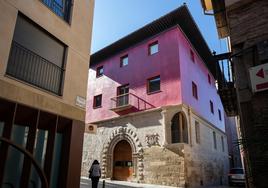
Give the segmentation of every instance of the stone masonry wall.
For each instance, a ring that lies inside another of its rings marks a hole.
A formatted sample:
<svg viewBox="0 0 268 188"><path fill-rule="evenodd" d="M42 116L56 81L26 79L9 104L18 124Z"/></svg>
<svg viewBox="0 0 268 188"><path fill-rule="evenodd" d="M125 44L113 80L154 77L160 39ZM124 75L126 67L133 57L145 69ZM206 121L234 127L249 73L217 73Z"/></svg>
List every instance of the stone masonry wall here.
<svg viewBox="0 0 268 188"><path fill-rule="evenodd" d="M132 161L135 169L135 174L132 180L133 181L162 185L167 185L181 187L189 186L192 187L199 187L201 184L206 185L215 185L226 184L228 167L228 150L226 136L223 132L213 126L185 107L179 106L174 106L170 107L165 107L164 111L159 110L143 113L132 116L126 116L123 118L110 120L99 124L96 135L90 134L85 134L82 170L82 176L87 176L88 169L94 159L98 159L101 163L103 169L112 169L112 163L106 161L113 159L106 158L103 165L103 158L108 154L112 154L112 147L107 147L107 143L114 145L117 144L112 140L128 139L133 140L132 144L133 156L137 156L136 161ZM172 143L164 141L171 140L170 135L164 132L172 130L164 126L170 126L171 119L178 110L185 114L187 120L189 144L179 143ZM200 143L196 143L195 132L195 121L198 121L200 126ZM216 131L217 149L213 148L213 131ZM111 172L108 170L104 178L111 178ZM224 145L222 148L221 137L224 137Z"/></svg>

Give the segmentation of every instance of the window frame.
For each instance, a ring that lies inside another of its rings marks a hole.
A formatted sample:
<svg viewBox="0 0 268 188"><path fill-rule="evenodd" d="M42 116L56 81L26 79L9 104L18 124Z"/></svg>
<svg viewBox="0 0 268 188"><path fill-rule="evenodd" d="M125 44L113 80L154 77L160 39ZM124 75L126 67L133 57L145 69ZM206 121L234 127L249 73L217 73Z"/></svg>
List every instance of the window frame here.
<svg viewBox="0 0 268 188"><path fill-rule="evenodd" d="M213 145L215 150L217 150L217 138L216 133L217 132L213 131Z"/></svg>
<svg viewBox="0 0 268 188"><path fill-rule="evenodd" d="M195 63L195 55L192 49L190 49L190 58L193 63Z"/></svg>
<svg viewBox="0 0 268 188"><path fill-rule="evenodd" d="M210 99L210 111L213 115L214 113L214 105L212 101Z"/></svg>
<svg viewBox="0 0 268 188"><path fill-rule="evenodd" d="M197 121L195 121L195 129L196 143L199 144L201 143L200 126L200 123Z"/></svg>
<svg viewBox="0 0 268 188"><path fill-rule="evenodd" d="M158 41L159 40L155 41L149 44L148 47L148 55L151 56L158 53L159 51L159 45ZM154 46L156 46L157 44L157 52L152 53L151 47L152 48Z"/></svg>
<svg viewBox="0 0 268 188"><path fill-rule="evenodd" d="M192 95L197 101L198 99L198 90L197 86L193 80L192 83Z"/></svg>
<svg viewBox="0 0 268 188"><path fill-rule="evenodd" d="M147 94L152 94L156 93L161 92L161 79L160 75L156 76L155 76L147 79ZM150 81L155 79L159 78L159 90L153 91L151 91L149 90L150 86Z"/></svg>
<svg viewBox="0 0 268 188"><path fill-rule="evenodd" d="M128 54L125 55L120 57L120 67L124 67L129 65L129 61ZM124 66L123 61L126 57L127 59L127 64L125 65Z"/></svg>
<svg viewBox="0 0 268 188"><path fill-rule="evenodd" d="M223 136L221 136L222 150L222 152L225 152L225 140Z"/></svg>
<svg viewBox="0 0 268 188"><path fill-rule="evenodd" d="M95 96L94 95L93 102L93 109L100 108L102 107L102 94L100 94ZM100 105L99 106L95 106L97 105L97 97L100 97Z"/></svg>
<svg viewBox="0 0 268 188"><path fill-rule="evenodd" d="M96 69L96 78L102 77L104 74L104 67L102 64L100 67L99 65ZM101 70L102 68L102 73L99 72L99 70Z"/></svg>
<svg viewBox="0 0 268 188"><path fill-rule="evenodd" d="M211 86L211 77L209 73L208 76L208 82Z"/></svg>
<svg viewBox="0 0 268 188"><path fill-rule="evenodd" d="M219 120L222 121L221 111L222 110L218 109Z"/></svg>

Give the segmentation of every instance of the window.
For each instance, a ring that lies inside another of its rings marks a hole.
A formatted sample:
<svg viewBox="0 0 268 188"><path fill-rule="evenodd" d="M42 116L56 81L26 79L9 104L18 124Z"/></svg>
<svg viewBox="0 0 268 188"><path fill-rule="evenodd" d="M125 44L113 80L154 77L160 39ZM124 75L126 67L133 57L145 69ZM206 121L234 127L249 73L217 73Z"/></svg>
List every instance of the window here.
<svg viewBox="0 0 268 188"><path fill-rule="evenodd" d="M70 19L70 15L72 3L71 0L40 0L49 8L57 15L62 18L67 22L69 22Z"/></svg>
<svg viewBox="0 0 268 188"><path fill-rule="evenodd" d="M98 96L94 96L93 108L97 108L101 107L102 101L102 95L96 95Z"/></svg>
<svg viewBox="0 0 268 188"><path fill-rule="evenodd" d="M213 103L210 99L210 110L213 115L214 113L214 108Z"/></svg>
<svg viewBox="0 0 268 188"><path fill-rule="evenodd" d="M193 63L194 61L195 63L195 58L194 53L190 48L190 57Z"/></svg>
<svg viewBox="0 0 268 188"><path fill-rule="evenodd" d="M147 84L147 93L152 93L160 91L160 76L158 76L148 79Z"/></svg>
<svg viewBox="0 0 268 188"><path fill-rule="evenodd" d="M221 121L222 119L221 115L221 111L218 109L219 120Z"/></svg>
<svg viewBox="0 0 268 188"><path fill-rule="evenodd" d="M120 67L123 67L128 65L128 55L126 55L120 58Z"/></svg>
<svg viewBox="0 0 268 188"><path fill-rule="evenodd" d="M194 98L198 99L198 95L197 86L193 81L192 84L192 94Z"/></svg>
<svg viewBox="0 0 268 188"><path fill-rule="evenodd" d="M117 95L116 106L118 107L126 105L130 104L129 103L129 84L128 84L121 86L117 88Z"/></svg>
<svg viewBox="0 0 268 188"><path fill-rule="evenodd" d="M62 89L64 81L65 53L66 49L66 45L53 36L52 36L46 31L27 17L19 13L16 22L13 38L12 44L9 56L8 64L6 74L15 78L53 93L58 95L62 95Z"/></svg>
<svg viewBox="0 0 268 188"><path fill-rule="evenodd" d="M211 84L211 78L209 74L208 75L208 83Z"/></svg>
<svg viewBox="0 0 268 188"><path fill-rule="evenodd" d="M217 145L216 134L214 130L213 133L213 141L214 149L217 149Z"/></svg>
<svg viewBox="0 0 268 188"><path fill-rule="evenodd" d="M222 148L223 153L225 151L224 142L224 138L225 137L221 136Z"/></svg>
<svg viewBox="0 0 268 188"><path fill-rule="evenodd" d="M187 122L182 112L179 112L174 115L171 122L171 142L174 143L188 143L188 129Z"/></svg>
<svg viewBox="0 0 268 188"><path fill-rule="evenodd" d="M196 143L200 144L200 127L199 122L195 121L195 131L196 139Z"/></svg>
<svg viewBox="0 0 268 188"><path fill-rule="evenodd" d="M97 67L96 76L96 77L100 77L103 76L103 72L104 72L103 66L99 66L101 67Z"/></svg>
<svg viewBox="0 0 268 188"><path fill-rule="evenodd" d="M149 47L149 55L152 55L158 52L158 41L155 42L150 44Z"/></svg>

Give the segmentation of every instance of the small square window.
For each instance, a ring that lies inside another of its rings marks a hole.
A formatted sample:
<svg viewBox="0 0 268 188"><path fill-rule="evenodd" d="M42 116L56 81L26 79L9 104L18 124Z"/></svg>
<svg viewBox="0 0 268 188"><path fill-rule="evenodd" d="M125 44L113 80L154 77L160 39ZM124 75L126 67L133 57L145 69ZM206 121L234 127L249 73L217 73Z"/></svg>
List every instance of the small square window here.
<svg viewBox="0 0 268 188"><path fill-rule="evenodd" d="M160 91L160 76L158 76L148 79L147 84L147 93L153 93L159 91Z"/></svg>
<svg viewBox="0 0 268 188"><path fill-rule="evenodd" d="M103 76L103 72L104 72L103 66L99 66L101 67L97 67L96 73L96 77L98 77Z"/></svg>
<svg viewBox="0 0 268 188"><path fill-rule="evenodd" d="M191 49L190 51L190 55L192 62L195 62L195 58L194 53Z"/></svg>
<svg viewBox="0 0 268 188"><path fill-rule="evenodd" d="M93 107L94 108L100 108L102 103L102 95L96 95L98 96L94 96Z"/></svg>
<svg viewBox="0 0 268 188"><path fill-rule="evenodd" d="M198 95L197 86L193 81L192 84L192 94L194 98L198 99Z"/></svg>
<svg viewBox="0 0 268 188"><path fill-rule="evenodd" d="M211 78L209 74L208 75L208 83L211 84Z"/></svg>
<svg viewBox="0 0 268 188"><path fill-rule="evenodd" d="M221 114L221 110L218 109L219 118L220 122L222 119Z"/></svg>
<svg viewBox="0 0 268 188"><path fill-rule="evenodd" d="M149 47L149 55L152 55L158 52L158 41L155 42L150 44Z"/></svg>
<svg viewBox="0 0 268 188"><path fill-rule="evenodd" d="M120 67L123 67L128 65L128 55L126 55L120 58Z"/></svg>
<svg viewBox="0 0 268 188"><path fill-rule="evenodd" d="M213 115L214 113L214 108L213 103L210 99L210 110Z"/></svg>

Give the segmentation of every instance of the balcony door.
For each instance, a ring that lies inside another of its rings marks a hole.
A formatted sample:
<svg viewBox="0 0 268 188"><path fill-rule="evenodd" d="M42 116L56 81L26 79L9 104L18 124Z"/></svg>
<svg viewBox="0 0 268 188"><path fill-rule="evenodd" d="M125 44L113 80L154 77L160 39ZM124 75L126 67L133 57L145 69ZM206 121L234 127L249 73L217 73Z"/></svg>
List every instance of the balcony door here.
<svg viewBox="0 0 268 188"><path fill-rule="evenodd" d="M117 94L117 107L128 105L129 101L129 84L125 85L118 87Z"/></svg>

